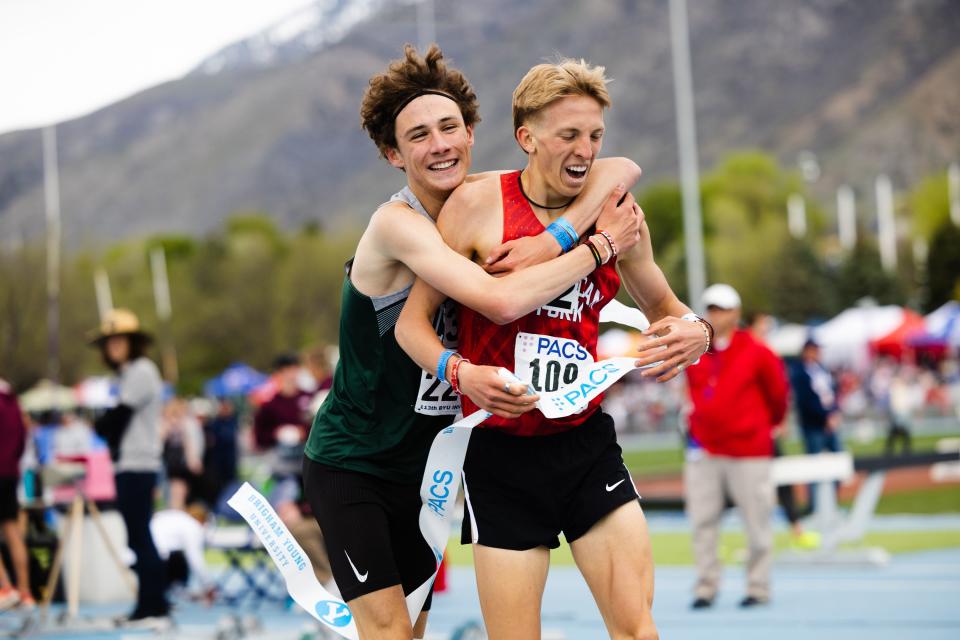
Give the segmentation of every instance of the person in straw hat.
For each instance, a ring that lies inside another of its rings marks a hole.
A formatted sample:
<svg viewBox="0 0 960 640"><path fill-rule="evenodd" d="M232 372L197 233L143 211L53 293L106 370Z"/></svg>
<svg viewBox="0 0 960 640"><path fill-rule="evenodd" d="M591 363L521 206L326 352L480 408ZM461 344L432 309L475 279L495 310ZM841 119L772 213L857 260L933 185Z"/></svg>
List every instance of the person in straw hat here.
<svg viewBox="0 0 960 640"><path fill-rule="evenodd" d="M152 341L151 335L143 331L136 315L127 309L112 309L105 315L91 342L100 350L104 363L119 375L117 405L106 412L95 422L95 430L108 442L114 462L117 493L117 505L127 529L129 546L137 556L133 567L138 579L137 601L134 610L120 621L126 624L152 623L169 615L169 604L165 595L166 581L157 577L163 575L163 566L150 532L153 496L161 466L162 449L159 424L162 406L162 382L158 367L144 354Z"/></svg>

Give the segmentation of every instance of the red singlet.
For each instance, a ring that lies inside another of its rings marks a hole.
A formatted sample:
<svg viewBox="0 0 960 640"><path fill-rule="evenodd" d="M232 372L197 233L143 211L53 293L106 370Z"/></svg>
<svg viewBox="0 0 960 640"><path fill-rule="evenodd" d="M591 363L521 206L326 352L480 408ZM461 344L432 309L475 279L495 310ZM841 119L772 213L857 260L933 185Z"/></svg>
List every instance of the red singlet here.
<svg viewBox="0 0 960 640"><path fill-rule="evenodd" d="M514 350L517 333L524 332L576 340L595 360L600 309L616 295L621 283L613 260L594 271L551 302L507 325L497 325L482 315L464 306L460 306L460 354L477 364L500 366L515 370ZM545 229L518 188L519 171L500 175L504 217L503 241L541 234ZM507 419L491 416L482 426L497 427L514 435L531 436L562 432L578 426L597 410L603 398L599 395L584 412L562 419L548 420L537 409L514 419ZM538 385L552 391L551 384L557 384L557 376L550 377L544 367ZM463 414L468 415L479 408L466 396L462 396Z"/></svg>

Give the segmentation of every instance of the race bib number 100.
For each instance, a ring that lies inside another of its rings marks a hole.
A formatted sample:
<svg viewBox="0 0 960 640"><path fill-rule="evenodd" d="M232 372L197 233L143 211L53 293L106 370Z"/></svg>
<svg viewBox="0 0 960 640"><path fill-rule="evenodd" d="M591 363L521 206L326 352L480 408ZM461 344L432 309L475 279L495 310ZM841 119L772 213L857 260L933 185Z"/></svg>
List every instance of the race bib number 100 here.
<svg viewBox="0 0 960 640"><path fill-rule="evenodd" d="M517 336L515 346L515 373L520 379L528 381L537 393L554 392L565 386L571 385L578 379L582 367L592 365L594 361L589 352L575 340L544 335L520 332Z"/></svg>
<svg viewBox="0 0 960 640"><path fill-rule="evenodd" d="M581 412L606 389L626 374L636 369L634 357L615 357L596 362L587 350L575 340L522 332L517 335L515 346L515 372L518 378L526 382L541 396L537 406L546 418L555 419L572 415Z"/></svg>

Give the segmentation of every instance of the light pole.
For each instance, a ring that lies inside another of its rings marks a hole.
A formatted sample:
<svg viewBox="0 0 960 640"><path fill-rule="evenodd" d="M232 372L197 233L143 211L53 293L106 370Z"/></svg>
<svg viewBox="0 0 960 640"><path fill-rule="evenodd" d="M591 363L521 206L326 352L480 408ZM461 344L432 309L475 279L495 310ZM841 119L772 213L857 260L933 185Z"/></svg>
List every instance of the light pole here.
<svg viewBox="0 0 960 640"><path fill-rule="evenodd" d="M56 124L42 128L44 179L44 191L46 222L47 318L47 377L54 382L59 382L60 370L59 338L60 320L59 306L60 278L61 223Z"/></svg>
<svg viewBox="0 0 960 640"><path fill-rule="evenodd" d="M799 194L795 193L789 195L787 203L788 215L788 228L792 236L799 239L806 235L807 226L806 223L806 209L804 197Z"/></svg>
<svg viewBox="0 0 960 640"><path fill-rule="evenodd" d="M178 367L171 326L172 308L164 249L158 246L152 249L149 255L151 268L156 312L162 333L161 356L165 378L171 382L176 382L178 378Z"/></svg>
<svg viewBox="0 0 960 640"><path fill-rule="evenodd" d="M686 4L686 0L670 0L670 22L677 130L682 190L684 228L689 303L698 309L706 282L698 165L698 157Z"/></svg>
<svg viewBox="0 0 960 640"><path fill-rule="evenodd" d="M897 267L896 224L894 208L894 201L892 184L890 178L886 174L882 174L876 178L875 185L877 212L879 248L882 266L889 273L895 272Z"/></svg>
<svg viewBox="0 0 960 640"><path fill-rule="evenodd" d="M856 225L855 196L853 189L847 185L842 185L837 192L837 220L840 243L843 249L848 250L852 250L856 243L856 236L857 232Z"/></svg>

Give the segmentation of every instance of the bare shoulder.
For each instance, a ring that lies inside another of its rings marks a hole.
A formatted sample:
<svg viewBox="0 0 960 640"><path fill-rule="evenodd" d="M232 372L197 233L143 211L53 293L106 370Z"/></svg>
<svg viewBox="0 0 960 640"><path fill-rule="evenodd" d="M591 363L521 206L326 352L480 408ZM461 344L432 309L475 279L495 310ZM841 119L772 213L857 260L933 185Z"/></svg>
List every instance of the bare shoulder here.
<svg viewBox="0 0 960 640"><path fill-rule="evenodd" d="M478 213L490 210L495 203L499 202L501 189L499 180L495 175L487 178L463 183L450 195L443 207L438 218L438 224L445 226L449 225L451 221L458 221L475 220Z"/></svg>
<svg viewBox="0 0 960 640"><path fill-rule="evenodd" d="M496 180L505 173L510 173L510 170L499 170L495 171L487 171L468 175L464 183L465 184L487 180Z"/></svg>
<svg viewBox="0 0 960 640"><path fill-rule="evenodd" d="M425 225L430 223L422 214L403 202L396 201L385 204L377 209L371 217L368 227L368 232L372 231L375 235L395 233L399 230L412 224L416 226L422 221Z"/></svg>
<svg viewBox="0 0 960 640"><path fill-rule="evenodd" d="M382 206L375 211L364 234L364 241L368 242L382 254L386 256L396 257L396 250L397 246L407 242L412 238L421 237L425 234L435 234L435 228L432 222L403 202L392 202Z"/></svg>

